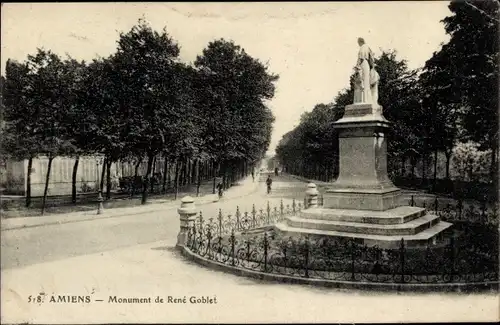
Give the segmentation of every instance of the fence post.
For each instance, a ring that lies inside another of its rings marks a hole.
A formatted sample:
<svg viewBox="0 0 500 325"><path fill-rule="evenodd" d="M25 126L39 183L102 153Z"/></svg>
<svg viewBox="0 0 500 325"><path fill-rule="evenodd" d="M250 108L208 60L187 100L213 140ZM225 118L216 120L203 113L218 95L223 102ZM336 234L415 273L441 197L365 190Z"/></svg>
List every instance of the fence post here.
<svg viewBox="0 0 500 325"><path fill-rule="evenodd" d="M307 278L309 278L309 252L310 254L309 238L307 235L305 238L305 253L304 251L305 256L304 260L305 276Z"/></svg>
<svg viewBox="0 0 500 325"><path fill-rule="evenodd" d="M450 257L449 255L450 263L450 282L454 281L453 280L453 276L455 275L455 241L453 236L450 237L449 247L449 251Z"/></svg>
<svg viewBox="0 0 500 325"><path fill-rule="evenodd" d="M349 245L351 252L350 251L351 259L351 281L354 281L355 279L355 257L356 259L355 250L355 244L353 240L351 240Z"/></svg>
<svg viewBox="0 0 500 325"><path fill-rule="evenodd" d="M236 215L236 228L238 232L240 229L240 218L241 214L239 208L239 206L237 206Z"/></svg>
<svg viewBox="0 0 500 325"><path fill-rule="evenodd" d="M178 208L178 213L180 217L180 229L179 233L177 237L177 242L176 247L182 247L186 245L187 236L189 232L193 226L197 213L193 198L189 196L185 196L181 201L181 206L182 207Z"/></svg>
<svg viewBox="0 0 500 325"><path fill-rule="evenodd" d="M196 240L197 232L196 225L196 221L195 221L193 222L192 231L192 241L190 249L194 252L197 252L197 248L196 244L197 244ZM193 218L196 220L196 216Z"/></svg>
<svg viewBox="0 0 500 325"><path fill-rule="evenodd" d="M283 199L281 199L280 204L280 215L279 220L282 220L284 216L284 208Z"/></svg>
<svg viewBox="0 0 500 325"><path fill-rule="evenodd" d="M319 191L318 193L317 187L314 183L310 183L307 185L306 196L306 203L304 207L306 209L313 208L317 208L318 206L318 197Z"/></svg>
<svg viewBox="0 0 500 325"><path fill-rule="evenodd" d="M264 272L267 272L268 254L268 241L267 232L265 232L264 235L264 268Z"/></svg>
<svg viewBox="0 0 500 325"><path fill-rule="evenodd" d="M295 215L296 213L296 203L295 198L293 198L292 203L292 214Z"/></svg>
<svg viewBox="0 0 500 325"><path fill-rule="evenodd" d="M404 283L405 281L404 277L405 275L405 271L404 273L405 267L405 243L403 238L401 238L400 249L400 257L401 275L401 283Z"/></svg>
<svg viewBox="0 0 500 325"><path fill-rule="evenodd" d="M414 197L412 194L411 197L410 206L414 206L415 202L414 204Z"/></svg>
<svg viewBox="0 0 500 325"><path fill-rule="evenodd" d="M270 218L271 210L270 205L268 200L267 205L267 223L265 224L269 224L270 222Z"/></svg>
<svg viewBox="0 0 500 325"><path fill-rule="evenodd" d="M219 238L222 234L222 212L220 208L219 211L218 217L219 229Z"/></svg>
<svg viewBox="0 0 500 325"><path fill-rule="evenodd" d="M234 266L235 264L235 242L234 227L231 231L230 242L231 240L231 259L232 257L231 265Z"/></svg>
<svg viewBox="0 0 500 325"><path fill-rule="evenodd" d="M435 200L435 212L437 216L438 213L438 199L436 195Z"/></svg>

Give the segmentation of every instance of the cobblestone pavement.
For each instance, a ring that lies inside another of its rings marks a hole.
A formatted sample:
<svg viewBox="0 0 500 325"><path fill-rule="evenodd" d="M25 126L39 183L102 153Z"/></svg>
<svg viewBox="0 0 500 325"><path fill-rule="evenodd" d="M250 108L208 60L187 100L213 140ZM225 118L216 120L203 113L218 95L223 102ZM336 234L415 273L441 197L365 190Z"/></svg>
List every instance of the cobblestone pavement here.
<svg viewBox="0 0 500 325"><path fill-rule="evenodd" d="M218 323L223 322L358 322L495 321L499 318L499 295L416 294L380 293L310 287L303 285L287 285L257 281L207 269L187 261L174 250L179 223L175 208L161 212L150 212L122 217L12 230L2 232L2 285L1 289L2 323L59 323L200 322ZM286 178L275 179L272 195L266 195L264 183L259 183L257 192L240 198L227 199L200 207L206 217L210 215L216 216L219 210L234 211L238 205L242 211L249 210L253 204L264 206L267 200L274 205L284 196L290 198L303 193L306 184ZM91 302L64 303L74 295L90 296ZM118 303L121 298L145 298L142 303ZM192 296L206 301L216 298L217 304L191 303ZM43 292L45 297L39 304L36 300L37 295ZM154 303L157 296L164 299L164 303ZM169 297L181 299L177 303L169 302ZM52 295L59 302L51 302Z"/></svg>

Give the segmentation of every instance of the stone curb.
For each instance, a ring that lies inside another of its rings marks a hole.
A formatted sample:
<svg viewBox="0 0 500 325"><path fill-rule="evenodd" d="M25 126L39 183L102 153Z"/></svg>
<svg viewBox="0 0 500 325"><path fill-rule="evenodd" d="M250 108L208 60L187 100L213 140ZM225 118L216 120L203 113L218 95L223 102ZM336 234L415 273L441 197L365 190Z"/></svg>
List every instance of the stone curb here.
<svg viewBox="0 0 500 325"><path fill-rule="evenodd" d="M158 206L153 209L145 211L138 211L127 213L112 215L106 215L98 217L94 215L77 219L73 219L58 221L39 223L41 224L25 225L18 225L10 227L8 226L0 228L0 231L6 231L19 229L32 228L50 225L56 225L80 222L107 219L134 215L138 215L147 213L172 210L178 208L179 204L174 204L170 205L170 202L166 203L157 203L151 202L151 206L154 205ZM207 199L214 196L214 194L210 194L198 198L198 199L207 198L206 200L199 200L196 204L201 206L221 201L218 198L214 200L213 198ZM244 196L252 194L257 192L259 182L255 182L256 186L247 193L241 195L224 198L227 200L230 200L240 198ZM166 204L170 206L159 206L163 204ZM177 203L181 201L171 201ZM112 211L114 209L108 209ZM129 208L133 208L133 206Z"/></svg>
<svg viewBox="0 0 500 325"><path fill-rule="evenodd" d="M387 283L339 281L297 277L255 271L236 267L209 260L193 253L186 246L175 246L186 259L213 270L220 271L237 275L265 281L292 284L312 285L331 288L366 290L389 292L425 292L429 293L446 292L464 293L481 291L482 292L498 292L500 281L494 281L474 283L454 283L432 284L409 284Z"/></svg>

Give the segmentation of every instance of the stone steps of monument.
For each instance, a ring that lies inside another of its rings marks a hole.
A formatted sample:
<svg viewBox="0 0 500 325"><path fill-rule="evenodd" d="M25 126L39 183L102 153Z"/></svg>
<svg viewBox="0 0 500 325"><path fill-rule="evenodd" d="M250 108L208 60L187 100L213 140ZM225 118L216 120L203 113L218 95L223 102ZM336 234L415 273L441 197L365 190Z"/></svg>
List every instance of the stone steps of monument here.
<svg viewBox="0 0 500 325"><path fill-rule="evenodd" d="M426 209L424 208L407 206L402 206L396 208L384 211L351 210L347 209L337 209L319 208L305 209L300 212L300 217L304 219L310 219L334 221L355 222L359 223L382 224L388 225L391 224L401 224L420 218L426 214Z"/></svg>
<svg viewBox="0 0 500 325"><path fill-rule="evenodd" d="M330 231L336 231L352 233L360 233L378 235L413 235L431 227L440 221L440 217L432 214L428 214L421 217L402 224L376 224L357 222L351 222L327 220L307 219L294 216L286 219L288 225L297 228L314 229Z"/></svg>
<svg viewBox="0 0 500 325"><path fill-rule="evenodd" d="M441 221L431 227L416 234L408 235L381 235L358 233L354 233L338 231L325 230L301 228L293 227L289 225L285 221L275 225L275 230L279 233L286 236L295 236L308 235L314 237L322 237L327 236L334 237L338 237L357 240L359 242L369 246L378 246L382 248L398 248L403 238L407 247L424 247L432 242L443 234L443 232L452 226L452 224L447 222Z"/></svg>

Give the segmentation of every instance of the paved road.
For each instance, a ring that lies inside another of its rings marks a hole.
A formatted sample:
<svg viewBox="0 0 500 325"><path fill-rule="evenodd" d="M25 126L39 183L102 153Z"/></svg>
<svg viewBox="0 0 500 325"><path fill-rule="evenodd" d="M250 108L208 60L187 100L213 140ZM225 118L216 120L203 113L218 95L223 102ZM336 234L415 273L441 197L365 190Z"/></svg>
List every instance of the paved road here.
<svg viewBox="0 0 500 325"><path fill-rule="evenodd" d="M32 228L3 231L1 238L1 269L12 268L53 261L76 256L107 251L139 244L144 244L176 237L179 227L178 215L175 207L161 212L146 213L99 220L85 221L59 225L49 225ZM220 208L227 214L234 214L238 205L241 212L250 211L254 203L257 209L265 208L267 200L273 206L278 206L280 198L289 199L296 197L304 197L305 184L295 179L288 177L274 177L273 190L271 194L267 195L264 182L265 177L261 176L258 192L245 197L225 200L200 207L205 218L216 217ZM140 212L140 206L136 209Z"/></svg>

